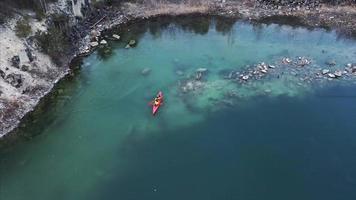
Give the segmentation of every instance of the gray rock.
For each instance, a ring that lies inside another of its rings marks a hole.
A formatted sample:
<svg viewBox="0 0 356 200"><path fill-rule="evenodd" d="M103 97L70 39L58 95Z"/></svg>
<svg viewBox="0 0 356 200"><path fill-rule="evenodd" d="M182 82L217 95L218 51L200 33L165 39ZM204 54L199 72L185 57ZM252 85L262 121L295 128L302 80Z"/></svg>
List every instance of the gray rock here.
<svg viewBox="0 0 356 200"><path fill-rule="evenodd" d="M268 65L269 68L274 69L275 69L275 66L273 65Z"/></svg>
<svg viewBox="0 0 356 200"><path fill-rule="evenodd" d="M356 66L352 67L351 71L352 73L356 73Z"/></svg>
<svg viewBox="0 0 356 200"><path fill-rule="evenodd" d="M11 59L11 62L12 66L17 67L15 68L19 68L20 60L20 58L17 54L15 57L14 55Z"/></svg>
<svg viewBox="0 0 356 200"><path fill-rule="evenodd" d="M102 45L107 45L107 41L105 40L101 40L100 43Z"/></svg>
<svg viewBox="0 0 356 200"><path fill-rule="evenodd" d="M144 68L141 72L142 75L145 76L146 76L152 71L151 68Z"/></svg>
<svg viewBox="0 0 356 200"><path fill-rule="evenodd" d="M100 37L100 32L96 30L92 30L90 34L91 38L93 39L98 37L99 35Z"/></svg>
<svg viewBox="0 0 356 200"><path fill-rule="evenodd" d="M335 74L331 73L328 73L328 77L331 78L336 78Z"/></svg>
<svg viewBox="0 0 356 200"><path fill-rule="evenodd" d="M30 49L28 48L26 48L25 51L28 58L31 63L35 58L35 55L34 57Z"/></svg>
<svg viewBox="0 0 356 200"><path fill-rule="evenodd" d="M203 76L202 73L203 72L197 72L195 78L197 80L201 80L202 76Z"/></svg>
<svg viewBox="0 0 356 200"><path fill-rule="evenodd" d="M5 78L6 75L4 71L0 69L0 76L1 78Z"/></svg>
<svg viewBox="0 0 356 200"><path fill-rule="evenodd" d="M21 68L22 71L28 71L30 67L27 65L22 65Z"/></svg>
<svg viewBox="0 0 356 200"><path fill-rule="evenodd" d="M242 75L242 80L243 80L247 81L249 78L249 76L248 75L244 75L243 77Z"/></svg>
<svg viewBox="0 0 356 200"><path fill-rule="evenodd" d="M116 40L120 40L121 37L119 35L115 34L113 34L112 37Z"/></svg>
<svg viewBox="0 0 356 200"><path fill-rule="evenodd" d="M132 47L128 44L124 47L127 49L131 48Z"/></svg>
<svg viewBox="0 0 356 200"><path fill-rule="evenodd" d="M206 68L199 68L195 71L199 73L204 73L208 71L208 69Z"/></svg>
<svg viewBox="0 0 356 200"><path fill-rule="evenodd" d="M341 77L342 76L342 72L340 71L335 71L334 73L335 77Z"/></svg>
<svg viewBox="0 0 356 200"><path fill-rule="evenodd" d="M6 83L7 82L14 87L18 88L22 86L23 82L23 78L21 74L16 74L12 73L7 75L5 81L6 79Z"/></svg>
<svg viewBox="0 0 356 200"><path fill-rule="evenodd" d="M93 42L91 42L90 45L91 47L95 47L99 45L99 43L95 41Z"/></svg>
<svg viewBox="0 0 356 200"><path fill-rule="evenodd" d="M131 45L131 47L136 45L136 41L134 40L130 40L128 44L130 47Z"/></svg>
<svg viewBox="0 0 356 200"><path fill-rule="evenodd" d="M263 69L260 71L263 73L267 73L267 70Z"/></svg>
<svg viewBox="0 0 356 200"><path fill-rule="evenodd" d="M322 72L323 75L327 74L331 71L328 69L323 69Z"/></svg>

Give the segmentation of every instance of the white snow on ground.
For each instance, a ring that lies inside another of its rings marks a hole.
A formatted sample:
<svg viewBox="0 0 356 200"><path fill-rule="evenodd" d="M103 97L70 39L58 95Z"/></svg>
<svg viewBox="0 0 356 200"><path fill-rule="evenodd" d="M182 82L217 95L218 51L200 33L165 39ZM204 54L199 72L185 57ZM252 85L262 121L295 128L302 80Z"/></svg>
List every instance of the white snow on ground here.
<svg viewBox="0 0 356 200"><path fill-rule="evenodd" d="M42 95L24 93L24 90L39 87L41 88L41 94L46 92L53 86L53 81L48 81L48 73L56 74L59 78L61 73L56 65L54 65L49 56L39 52L39 50L27 43L25 39L22 39L16 36L15 31L15 27L17 20L21 17L15 17L5 24L0 26L0 45L1 49L0 54L0 70L5 73L5 78L0 78L0 139L10 127L5 127L4 119L8 102L16 102L19 106L19 112L27 113L29 111L35 106ZM16 74L21 75L23 81L22 86L17 88L11 85L6 79L9 74ZM39 30L43 31L47 29L43 21L42 23L31 18L30 25L32 29L32 34ZM18 55L20 59L20 69L11 65L11 58L16 55ZM30 62L25 50L27 48L31 49L31 53L35 57L34 61ZM21 70L21 66L26 65L30 68L28 71ZM20 114L20 117L24 116Z"/></svg>

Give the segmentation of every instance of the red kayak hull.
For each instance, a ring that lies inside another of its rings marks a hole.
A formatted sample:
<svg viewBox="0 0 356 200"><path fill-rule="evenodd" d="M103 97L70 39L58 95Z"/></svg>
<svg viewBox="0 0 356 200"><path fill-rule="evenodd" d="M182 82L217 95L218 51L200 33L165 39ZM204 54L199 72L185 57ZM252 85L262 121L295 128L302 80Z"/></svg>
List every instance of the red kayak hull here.
<svg viewBox="0 0 356 200"><path fill-rule="evenodd" d="M161 104L160 102L158 105L152 105L152 113L154 116L157 112L162 103L163 99L163 93L160 91L157 95L157 96L161 96L162 98Z"/></svg>

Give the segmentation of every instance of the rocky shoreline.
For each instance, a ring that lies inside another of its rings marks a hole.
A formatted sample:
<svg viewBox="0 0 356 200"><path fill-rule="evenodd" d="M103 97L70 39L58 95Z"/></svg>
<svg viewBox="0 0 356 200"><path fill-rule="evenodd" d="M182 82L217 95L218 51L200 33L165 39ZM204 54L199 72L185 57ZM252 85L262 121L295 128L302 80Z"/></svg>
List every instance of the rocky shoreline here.
<svg viewBox="0 0 356 200"><path fill-rule="evenodd" d="M115 33L102 34L118 27L123 26L140 21L160 17L171 17L187 15L205 15L227 17L227 18L247 20L253 22L274 23L290 23L291 21L296 25L306 26L312 28L326 28L335 30L340 34L344 36L355 37L356 33L356 9L355 4L341 5L335 6L312 2L313 4L302 5L298 4L277 4L266 1L249 1L209 1L202 4L197 4L191 5L168 3L156 7L151 5L141 4L126 3L118 7L106 7L95 10L84 20L72 27L78 35L72 35L72 51L62 58L62 64L52 76L48 77L49 73L44 74L46 77L41 78L42 82L47 82L43 88L32 88L32 92L26 93L26 99L21 99L18 104L17 100L24 97L24 95L12 97L11 99L1 99L1 91L0 94L0 125L0 139L6 136L16 132L15 129L24 117L33 111L41 99L48 94L59 80L71 73L70 64L75 58L85 56L89 54L101 45L105 45L107 39L120 40L120 35ZM27 89L21 85L28 74L25 66L19 66L20 73L10 73L6 70L0 71L1 78L15 90L22 89L21 93ZM246 74L235 78L243 82L248 81L253 75L262 74L273 69L272 65L267 65L260 63L256 69L258 73ZM320 75L329 78L335 78L341 74L338 72L330 72L319 71ZM21 65L15 54L9 61L7 65ZM301 63L307 65L308 59L302 58L297 60L297 65ZM135 45L135 41L130 41L127 47ZM353 74L353 64L347 66ZM36 59L37 65L42 65L41 60ZM35 78L41 75L34 76L32 71L30 75ZM51 62L46 65L56 65ZM29 61L31 56L27 54ZM21 105L21 103L26 104L26 106ZM36 86L35 82L32 86Z"/></svg>

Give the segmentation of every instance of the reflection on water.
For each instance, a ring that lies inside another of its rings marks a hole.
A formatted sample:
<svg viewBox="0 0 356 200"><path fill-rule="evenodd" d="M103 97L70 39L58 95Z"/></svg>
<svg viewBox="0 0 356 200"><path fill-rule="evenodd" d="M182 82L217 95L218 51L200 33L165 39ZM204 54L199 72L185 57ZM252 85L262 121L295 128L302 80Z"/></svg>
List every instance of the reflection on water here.
<svg viewBox="0 0 356 200"><path fill-rule="evenodd" d="M356 149L354 100L355 92L354 76L348 72L340 77L331 79L321 73L321 69L328 69L332 72L345 69L345 64L355 62L355 41L338 37L336 33L272 24L258 24L254 25L217 18L178 18L140 23L115 30L121 37L120 41L109 41L108 46L99 48L96 52L74 65L81 65L75 76L59 85L57 90L27 121L20 130L26 140L0 151L0 197L7 200L20 199L240 199L355 199L356 165L353 153ZM162 90L166 98L165 103L156 117L151 117L149 103L158 90ZM137 46L129 49L124 48L130 40L137 40ZM333 67L324 64L331 59L337 63ZM304 66L298 64L307 59L312 62Z"/></svg>

